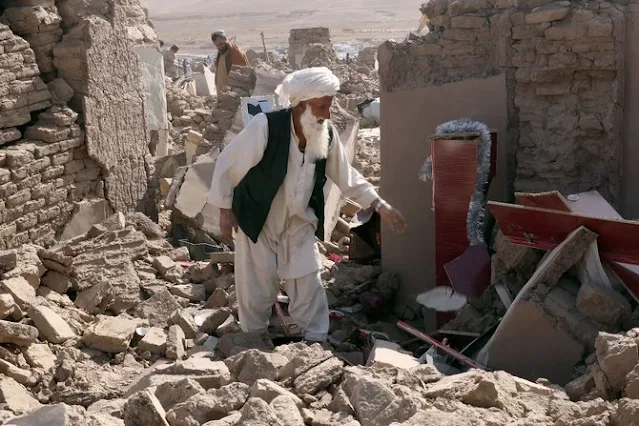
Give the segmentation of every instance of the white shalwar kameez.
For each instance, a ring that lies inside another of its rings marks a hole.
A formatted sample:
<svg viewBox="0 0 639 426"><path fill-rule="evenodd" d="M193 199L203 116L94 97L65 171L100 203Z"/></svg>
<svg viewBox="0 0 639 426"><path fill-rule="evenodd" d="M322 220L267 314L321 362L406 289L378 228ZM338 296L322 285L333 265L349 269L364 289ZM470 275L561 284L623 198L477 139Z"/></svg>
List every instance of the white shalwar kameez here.
<svg viewBox="0 0 639 426"><path fill-rule="evenodd" d="M277 301L279 278L285 281L285 289L290 299L289 313L300 329L304 331L306 340L321 341L326 339L329 327L328 305L320 276L321 260L315 237L318 219L309 205L315 179L315 163L307 160L298 147L298 140L291 122L291 138L287 174L272 203L270 211L257 243L253 243L240 229L235 235L235 279L241 329L246 332L266 332L273 305ZM268 137L268 124L266 115L258 114L249 124L222 152L216 163L213 180L208 202L221 209L232 209L233 191L250 169L259 163L266 148ZM349 164L337 131L335 129L326 164L326 175L339 187L343 194L365 208L379 197L374 188Z"/></svg>

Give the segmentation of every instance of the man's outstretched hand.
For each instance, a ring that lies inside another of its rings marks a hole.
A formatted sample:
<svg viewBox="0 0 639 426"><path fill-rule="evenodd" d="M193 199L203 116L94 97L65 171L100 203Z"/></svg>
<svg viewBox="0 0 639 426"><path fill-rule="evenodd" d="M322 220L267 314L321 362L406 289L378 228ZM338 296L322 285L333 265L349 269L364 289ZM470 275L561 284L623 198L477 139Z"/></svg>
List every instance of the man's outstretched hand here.
<svg viewBox="0 0 639 426"><path fill-rule="evenodd" d="M238 223L231 209L220 209L220 225L222 236L230 240L234 239L233 238L233 231L238 231Z"/></svg>
<svg viewBox="0 0 639 426"><path fill-rule="evenodd" d="M389 225L394 232L399 233L403 233L406 228L406 224L405 220L400 211L394 208L390 204L384 203L379 207L378 213L383 221Z"/></svg>

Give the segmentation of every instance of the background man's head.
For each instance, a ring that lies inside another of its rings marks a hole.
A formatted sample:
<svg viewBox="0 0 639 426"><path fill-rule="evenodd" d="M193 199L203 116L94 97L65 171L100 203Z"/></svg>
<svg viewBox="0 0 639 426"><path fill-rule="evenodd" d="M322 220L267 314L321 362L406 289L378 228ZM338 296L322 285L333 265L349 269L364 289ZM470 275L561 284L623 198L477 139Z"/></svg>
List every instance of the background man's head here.
<svg viewBox="0 0 639 426"><path fill-rule="evenodd" d="M171 45L171 50L175 53L177 53L179 51L179 47L177 45L173 45L172 47Z"/></svg>
<svg viewBox="0 0 639 426"><path fill-rule="evenodd" d="M217 48L219 52L224 53L228 48L228 40L226 35L224 31L220 30L213 32L211 36L212 41Z"/></svg>
<svg viewBox="0 0 639 426"><path fill-rule="evenodd" d="M164 42L163 40L159 40L159 46L162 47L163 47L165 43Z"/></svg>

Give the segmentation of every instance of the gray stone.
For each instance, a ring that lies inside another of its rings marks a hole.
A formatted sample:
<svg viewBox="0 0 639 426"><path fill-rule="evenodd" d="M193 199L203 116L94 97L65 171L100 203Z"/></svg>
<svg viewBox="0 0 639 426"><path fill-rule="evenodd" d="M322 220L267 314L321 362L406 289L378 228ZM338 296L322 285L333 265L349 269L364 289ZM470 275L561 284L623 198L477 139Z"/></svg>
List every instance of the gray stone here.
<svg viewBox="0 0 639 426"><path fill-rule="evenodd" d="M12 378L0 376L0 403L2 403L4 407L17 415L27 414L39 409L42 405L28 392L26 388L18 383Z"/></svg>
<svg viewBox="0 0 639 426"><path fill-rule="evenodd" d="M151 327L147 333L138 344L136 349L140 354L148 351L153 354L160 355L164 355L167 351L167 333L163 329L156 327Z"/></svg>
<svg viewBox="0 0 639 426"><path fill-rule="evenodd" d="M320 364L294 379L294 392L298 395L313 394L328 387L331 384L335 382L341 377L344 363L336 358L331 358Z"/></svg>
<svg viewBox="0 0 639 426"><path fill-rule="evenodd" d="M295 401L291 397L284 395L280 395L273 400L269 405L279 420L282 426L303 426L305 423L298 406Z"/></svg>
<svg viewBox="0 0 639 426"><path fill-rule="evenodd" d="M35 342L37 340L39 333L37 328L28 325L1 320L0 321L0 343L9 343L21 346L25 346Z"/></svg>
<svg viewBox="0 0 639 426"><path fill-rule="evenodd" d="M41 337L55 344L60 344L70 339L76 338L77 336L66 321L52 309L45 306L39 306L29 311L29 315L38 329Z"/></svg>
<svg viewBox="0 0 639 426"><path fill-rule="evenodd" d="M607 288L586 282L582 283L577 299L576 305L580 312L589 317L603 324L612 325L618 325L622 319L631 315L632 311L631 305L626 298L612 289Z"/></svg>
<svg viewBox="0 0 639 426"><path fill-rule="evenodd" d="M169 327L166 344L166 358L174 360L179 360L184 358L186 352L185 343L185 335L181 327L177 325L173 325Z"/></svg>
<svg viewBox="0 0 639 426"><path fill-rule="evenodd" d="M148 319L153 325L164 328L168 325L171 325L169 320L176 311L181 309L181 306L173 295L167 289L163 289L153 295L148 299L139 304L133 311L133 315L139 318Z"/></svg>
<svg viewBox="0 0 639 426"><path fill-rule="evenodd" d="M559 3L552 3L548 5L536 8L529 13L525 15L525 22L528 24L539 24L562 20L568 16L571 10L571 7L566 7L565 2L561 2Z"/></svg>
<svg viewBox="0 0 639 426"><path fill-rule="evenodd" d="M261 426L283 426L273 409L263 400L251 397L241 410L241 417L238 424L242 425Z"/></svg>
<svg viewBox="0 0 639 426"><path fill-rule="evenodd" d="M600 332L595 342L597 358L599 365L605 374L614 391L618 391L623 389L626 381L626 377L634 368L639 362L639 356L637 342L633 339L628 337Z"/></svg>
<svg viewBox="0 0 639 426"><path fill-rule="evenodd" d="M205 394L199 394L192 397L182 403L177 405L167 414L167 418L171 426L188 426L194 424L201 424L209 421L222 419L232 412L242 407L248 398L249 390L248 386L240 383L233 383L218 389L209 391Z"/></svg>
<svg viewBox="0 0 639 426"><path fill-rule="evenodd" d="M168 323L170 325L177 325L181 327L184 333L186 338L192 339L195 338L198 331L198 327L195 323L193 316L184 309L178 309L173 312L169 318Z"/></svg>
<svg viewBox="0 0 639 426"><path fill-rule="evenodd" d="M224 361L232 375L237 378L237 380L250 386L260 379L267 379L273 381L277 380L280 368L288 362L282 355L263 352L256 349L251 349L228 358Z"/></svg>
<svg viewBox="0 0 639 426"><path fill-rule="evenodd" d="M26 311L36 304L36 292L34 287L23 277L14 277L16 278L11 278L0 281L0 286L4 292L12 295L16 303L22 310Z"/></svg>
<svg viewBox="0 0 639 426"><path fill-rule="evenodd" d="M136 394L129 399L124 406L123 410L125 425L130 426L170 426L165 418L166 412L158 400L149 390L144 390Z"/></svg>
<svg viewBox="0 0 639 426"><path fill-rule="evenodd" d="M0 251L0 270L9 270L15 268L17 265L17 251L14 249L10 250Z"/></svg>
<svg viewBox="0 0 639 426"><path fill-rule="evenodd" d="M222 325L232 314L232 309L224 307L224 308L214 309L212 313L206 318L201 326L200 325L199 331L204 333L211 334L215 333L218 327Z"/></svg>
<svg viewBox="0 0 639 426"><path fill-rule="evenodd" d="M69 277L56 271L50 270L42 277L41 284L55 291L60 294L64 294L68 291L71 286L71 283Z"/></svg>
<svg viewBox="0 0 639 426"><path fill-rule="evenodd" d="M85 345L91 348L100 350L104 352L117 353L126 351L137 326L136 321L121 317L100 317L98 321L87 329L84 333L82 338Z"/></svg>
<svg viewBox="0 0 639 426"><path fill-rule="evenodd" d="M266 379L259 379L251 386L250 397L253 398L259 398L270 404L275 399L281 396L287 397L293 401L296 406L301 408L305 405L302 400L294 394L273 381Z"/></svg>
<svg viewBox="0 0 639 426"><path fill-rule="evenodd" d="M189 378L186 378L176 382L167 382L162 384L156 388L155 393L156 396L165 410L169 411L176 405L181 403L196 395L204 393L205 389L200 384L194 380Z"/></svg>

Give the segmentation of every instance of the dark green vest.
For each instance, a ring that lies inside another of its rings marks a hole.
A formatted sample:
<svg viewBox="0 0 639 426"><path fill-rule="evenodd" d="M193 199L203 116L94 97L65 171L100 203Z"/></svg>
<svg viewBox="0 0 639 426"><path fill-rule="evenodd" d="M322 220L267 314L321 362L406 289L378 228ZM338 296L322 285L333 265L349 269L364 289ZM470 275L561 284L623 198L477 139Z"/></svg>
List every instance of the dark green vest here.
<svg viewBox="0 0 639 426"><path fill-rule="evenodd" d="M273 199L281 186L287 173L291 131L291 109L266 113L268 121L268 140L262 160L247 173L234 190L232 210L242 230L255 244L267 219ZM316 161L314 188L309 203L319 220L315 236L324 241L324 196L323 189L326 182L326 158ZM333 138L333 129L329 122L329 148Z"/></svg>

